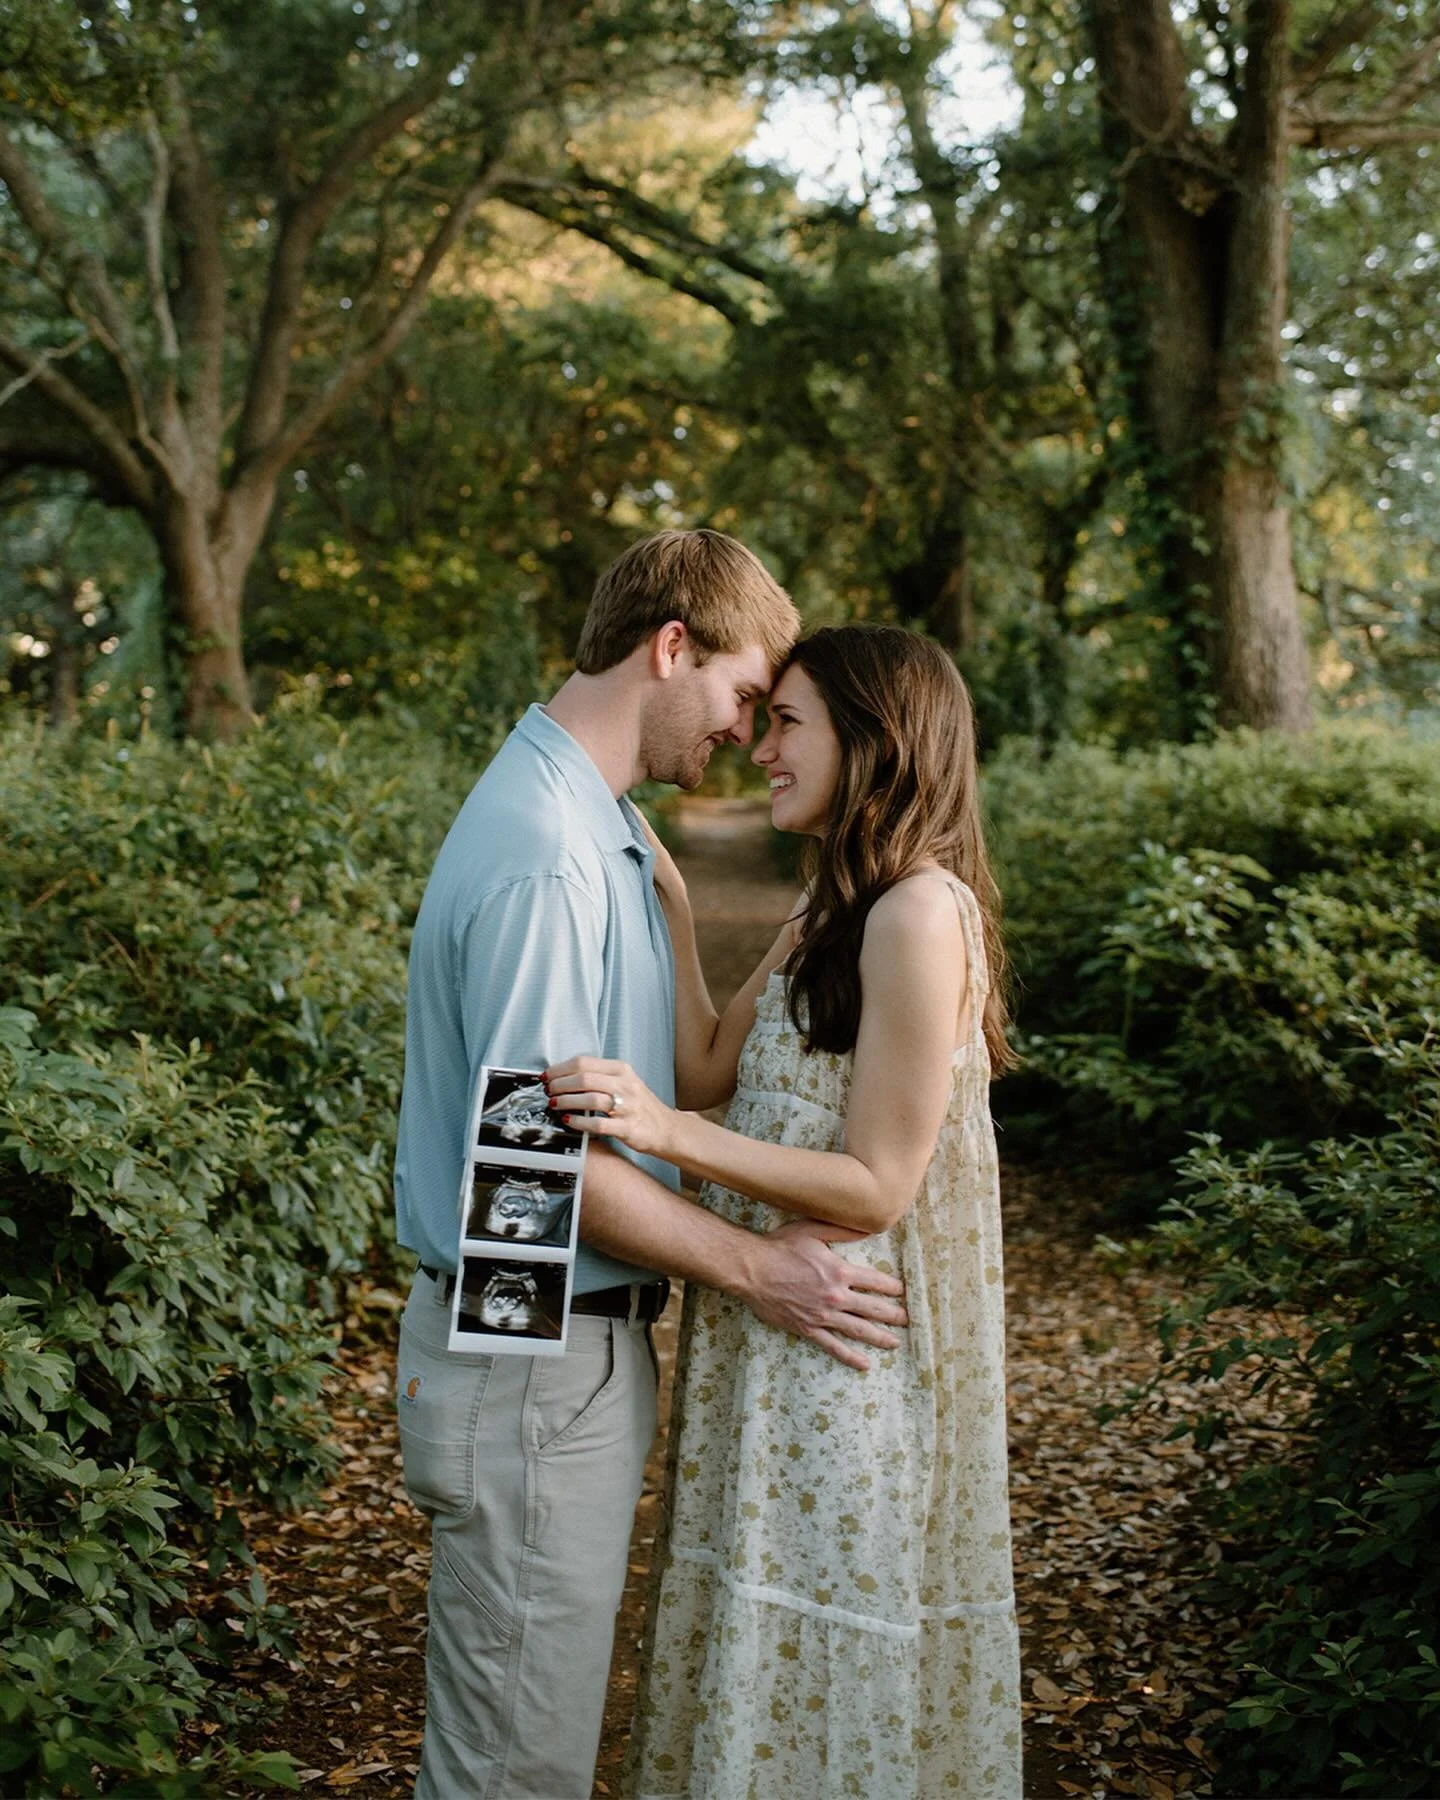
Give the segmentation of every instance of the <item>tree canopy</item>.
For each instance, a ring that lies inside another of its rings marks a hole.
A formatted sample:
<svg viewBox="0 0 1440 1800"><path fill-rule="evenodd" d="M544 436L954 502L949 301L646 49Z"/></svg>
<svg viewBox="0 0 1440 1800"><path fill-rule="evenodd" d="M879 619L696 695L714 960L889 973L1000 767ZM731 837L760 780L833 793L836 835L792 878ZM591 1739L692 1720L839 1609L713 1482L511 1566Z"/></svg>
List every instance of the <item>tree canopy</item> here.
<svg viewBox="0 0 1440 1800"><path fill-rule="evenodd" d="M932 629L960 655L995 732L1192 736L1215 720L1302 727L1316 702L1414 708L1435 693L1434 458L1440 390L1433 308L1440 18L1408 5L1179 8L1144 0L1025 11L629 1L484 9L269 0L255 6L22 2L7 10L0 106L0 225L11 303L0 339L0 500L12 507L80 491L143 522L158 562L166 654L187 730L237 732L286 669L369 694L422 684L492 626L563 659L595 572L633 534L668 522L714 523L754 541L814 617L886 613ZM861 182L818 191L748 148L761 107L800 93L824 97L881 141ZM1010 117L981 129L966 116L979 35L1010 81Z"/></svg>

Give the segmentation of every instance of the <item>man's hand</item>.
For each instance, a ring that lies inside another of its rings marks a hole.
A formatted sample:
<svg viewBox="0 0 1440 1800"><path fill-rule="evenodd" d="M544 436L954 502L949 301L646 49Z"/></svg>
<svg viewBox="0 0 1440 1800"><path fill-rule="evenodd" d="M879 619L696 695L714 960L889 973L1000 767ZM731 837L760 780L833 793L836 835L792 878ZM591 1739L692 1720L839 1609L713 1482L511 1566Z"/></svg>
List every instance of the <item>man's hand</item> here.
<svg viewBox="0 0 1440 1800"><path fill-rule="evenodd" d="M856 1241L867 1234L808 1218L789 1222L757 1241L761 1253L755 1276L738 1295L765 1324L805 1337L845 1365L865 1372L871 1364L856 1342L891 1350L900 1342L886 1326L902 1327L909 1322L903 1304L904 1285L895 1277L860 1264L852 1264L829 1248L830 1243Z"/></svg>

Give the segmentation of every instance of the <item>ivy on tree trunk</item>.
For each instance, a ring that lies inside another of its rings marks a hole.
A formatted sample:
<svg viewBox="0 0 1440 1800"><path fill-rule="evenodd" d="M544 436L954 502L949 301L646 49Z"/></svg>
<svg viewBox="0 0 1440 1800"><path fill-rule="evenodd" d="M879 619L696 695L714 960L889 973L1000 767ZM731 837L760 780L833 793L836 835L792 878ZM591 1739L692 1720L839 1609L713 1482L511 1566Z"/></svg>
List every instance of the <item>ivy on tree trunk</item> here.
<svg viewBox="0 0 1440 1800"><path fill-rule="evenodd" d="M1438 43L1422 43L1382 100L1363 113L1321 103L1363 70L1363 57L1346 71L1343 60L1364 42L1381 9L1364 5L1333 14L1316 38L1296 46L1293 0L1253 0L1229 14L1205 12L1224 65L1215 77L1228 89L1230 121L1223 134L1199 117L1192 64L1169 0L1090 0L1087 21L1099 83L1103 141L1111 163L1112 212L1101 241L1122 386L1148 492L1150 537L1160 587L1185 659L1209 663L1220 723L1303 731L1311 720L1309 668L1292 553L1290 500L1285 479L1287 393L1281 340L1288 302L1289 216L1286 194L1293 145L1340 150L1435 140L1440 126L1412 114L1431 87Z"/></svg>

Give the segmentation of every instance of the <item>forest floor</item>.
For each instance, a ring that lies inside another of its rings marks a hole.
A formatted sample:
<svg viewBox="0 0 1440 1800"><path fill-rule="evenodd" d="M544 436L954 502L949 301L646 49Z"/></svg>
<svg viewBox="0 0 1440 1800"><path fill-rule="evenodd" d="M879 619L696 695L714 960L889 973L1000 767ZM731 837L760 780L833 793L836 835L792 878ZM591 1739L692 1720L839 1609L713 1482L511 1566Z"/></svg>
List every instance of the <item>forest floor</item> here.
<svg viewBox="0 0 1440 1800"><path fill-rule="evenodd" d="M1169 1377L1144 1409L1103 1414L1156 1372L1155 1314L1171 1291L1154 1272L1118 1268L1096 1247L1097 1207L1073 1183L1046 1171L1007 1165L1004 1172L1012 1511L1024 1674L1027 1796L1204 1796L1211 1791L1201 1734L1225 1704L1223 1644L1238 1625L1202 1598L1204 1572L1221 1554L1194 1503L1203 1475L1225 1482L1238 1466L1273 1453L1276 1423L1257 1401L1244 1428L1201 1456L1187 1440L1167 1441L1174 1418L1201 1410L1200 1397ZM427 1526L405 1499L393 1419L393 1343L403 1296L372 1287L358 1298L331 1387L338 1470L316 1505L296 1514L252 1514L246 1521L272 1600L289 1607L297 1622L293 1663L257 1658L246 1680L265 1706L250 1741L297 1757L305 1787L377 1798L411 1792L423 1719ZM701 949L716 998L731 993L768 946L794 894L771 870L764 809L746 801L683 801L681 860L695 905ZM664 1455L663 1436L654 1449L635 1529L594 1793L616 1796L635 1679ZM674 1299L656 1333L667 1385L680 1309Z"/></svg>

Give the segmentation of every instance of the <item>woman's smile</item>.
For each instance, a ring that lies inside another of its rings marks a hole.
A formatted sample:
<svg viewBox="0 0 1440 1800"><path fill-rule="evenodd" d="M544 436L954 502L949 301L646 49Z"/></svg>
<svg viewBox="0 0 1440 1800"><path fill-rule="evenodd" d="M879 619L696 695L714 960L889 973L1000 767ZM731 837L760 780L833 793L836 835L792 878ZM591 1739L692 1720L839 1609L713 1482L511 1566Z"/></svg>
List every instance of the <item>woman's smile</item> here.
<svg viewBox="0 0 1440 1800"><path fill-rule="evenodd" d="M839 781L841 759L839 741L823 699L803 668L792 666L779 679L768 701L769 724L751 759L767 773L774 826L788 832L820 836L827 827Z"/></svg>

